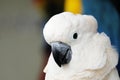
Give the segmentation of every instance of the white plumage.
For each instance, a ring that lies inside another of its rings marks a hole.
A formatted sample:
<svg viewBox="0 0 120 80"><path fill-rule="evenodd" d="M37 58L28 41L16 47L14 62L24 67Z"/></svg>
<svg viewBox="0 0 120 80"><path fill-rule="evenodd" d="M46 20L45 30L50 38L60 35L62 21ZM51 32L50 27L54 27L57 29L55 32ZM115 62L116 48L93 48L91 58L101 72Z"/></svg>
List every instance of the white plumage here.
<svg viewBox="0 0 120 80"><path fill-rule="evenodd" d="M72 53L72 57L71 61L67 64L65 64L60 67L57 65L53 57L53 54L51 54L47 64L44 70L44 71L46 74L45 80L120 80L118 73L116 69L116 66L118 62L118 55L116 51L111 45L109 37L104 33L98 33L97 30L97 23L96 19L92 16L88 15L82 15L78 14L76 15L68 12L64 12L54 16L47 22L43 31L45 39L50 45L52 42L56 42L58 41L63 42L71 46ZM73 38L73 34L76 33L78 34L78 38L76 39Z"/></svg>

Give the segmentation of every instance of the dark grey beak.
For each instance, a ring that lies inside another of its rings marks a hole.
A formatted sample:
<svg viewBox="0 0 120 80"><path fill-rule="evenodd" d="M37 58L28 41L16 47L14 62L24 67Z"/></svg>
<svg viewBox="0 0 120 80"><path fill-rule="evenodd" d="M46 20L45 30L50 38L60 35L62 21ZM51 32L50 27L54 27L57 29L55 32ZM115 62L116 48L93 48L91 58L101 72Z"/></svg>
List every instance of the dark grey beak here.
<svg viewBox="0 0 120 80"><path fill-rule="evenodd" d="M51 46L53 55L55 62L59 65L57 66L61 67L61 65L66 64L68 64L70 61L72 57L72 53L71 48L70 46L64 43L60 42L54 42L50 44L52 45Z"/></svg>

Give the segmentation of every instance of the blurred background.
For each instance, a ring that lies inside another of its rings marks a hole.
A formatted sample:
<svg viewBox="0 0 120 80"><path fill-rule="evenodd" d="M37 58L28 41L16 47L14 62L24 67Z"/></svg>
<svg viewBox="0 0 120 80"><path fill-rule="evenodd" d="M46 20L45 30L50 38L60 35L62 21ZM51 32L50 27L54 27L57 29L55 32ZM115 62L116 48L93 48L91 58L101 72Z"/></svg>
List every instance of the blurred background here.
<svg viewBox="0 0 120 80"><path fill-rule="evenodd" d="M0 0L0 80L38 80L39 75L42 70L42 63L44 59L44 55L42 55L42 47L41 42L42 44L41 38L42 34L40 33L42 32L40 28L41 27L40 23L42 20L44 16L44 14L42 10L39 11L39 14L36 9L36 7L35 9L31 0Z"/></svg>
<svg viewBox="0 0 120 80"><path fill-rule="evenodd" d="M44 80L45 73L44 75L43 70L47 62L50 52L50 46L45 42L42 31L44 27L44 25L49 19L51 17L54 15L64 11L67 11L79 14L87 14L92 15L97 19L99 27L98 30L100 32L104 32L110 37L112 45L117 49L120 54L120 4L120 0L0 0L0 80ZM117 67L120 74L120 62Z"/></svg>

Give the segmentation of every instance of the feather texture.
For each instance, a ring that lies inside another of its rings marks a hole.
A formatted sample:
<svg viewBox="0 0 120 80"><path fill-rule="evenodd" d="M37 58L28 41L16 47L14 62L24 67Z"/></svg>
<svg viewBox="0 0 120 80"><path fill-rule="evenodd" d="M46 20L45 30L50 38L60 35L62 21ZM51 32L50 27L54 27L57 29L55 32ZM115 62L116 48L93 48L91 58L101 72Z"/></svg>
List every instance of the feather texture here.
<svg viewBox="0 0 120 80"><path fill-rule="evenodd" d="M104 33L98 33L97 30L97 22L95 18L89 15L75 15L71 13L65 12L60 14L59 14L52 17L48 22L45 27L43 32L46 40L49 44L52 42L56 41L60 41L65 43L71 46L72 52L72 58L69 64L62 65L60 68L54 61L52 53L51 54L47 64L44 70L45 74L46 72L46 76L45 80L113 80L114 77L116 78L114 80L120 80L116 69L116 66L118 62L118 55L116 51L112 46L109 37ZM75 40L71 37L74 32L78 33L78 38Z"/></svg>

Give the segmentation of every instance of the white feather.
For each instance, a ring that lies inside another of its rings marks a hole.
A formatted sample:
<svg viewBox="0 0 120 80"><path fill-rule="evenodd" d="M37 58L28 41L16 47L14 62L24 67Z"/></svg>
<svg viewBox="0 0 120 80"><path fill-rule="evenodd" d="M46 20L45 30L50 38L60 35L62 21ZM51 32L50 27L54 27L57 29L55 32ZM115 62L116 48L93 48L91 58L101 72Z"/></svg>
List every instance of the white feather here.
<svg viewBox="0 0 120 80"><path fill-rule="evenodd" d="M65 13L58 14L52 17L45 26L43 33L46 40L49 44L52 42L56 41L60 41L65 43L71 46L72 52L72 58L69 64L63 65L60 67L56 64L53 58L53 55L51 54L47 64L44 70L45 74L46 72L46 76L45 80L113 80L113 77L117 77L116 78L115 80L120 80L117 72L115 68L118 62L118 55L116 51L111 45L109 37L104 33L97 33L97 22L95 18L89 15L75 15L71 13L67 12L63 12ZM74 40L72 37L75 32L79 33L78 34L78 39Z"/></svg>

